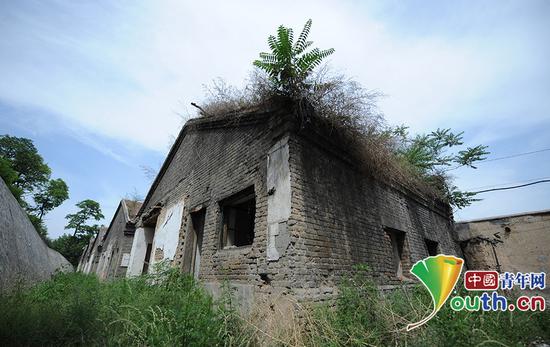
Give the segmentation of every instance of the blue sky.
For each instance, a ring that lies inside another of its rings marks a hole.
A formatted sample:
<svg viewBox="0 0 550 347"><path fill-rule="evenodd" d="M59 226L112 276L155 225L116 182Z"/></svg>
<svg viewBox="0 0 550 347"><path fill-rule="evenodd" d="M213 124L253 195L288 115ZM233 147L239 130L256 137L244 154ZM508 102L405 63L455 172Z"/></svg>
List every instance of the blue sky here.
<svg viewBox="0 0 550 347"><path fill-rule="evenodd" d="M71 199L46 217L51 237L63 234L64 217L79 200L90 198L100 201L109 222L120 198L137 194L145 195L150 184L141 167L159 168L184 119L195 113L188 104L203 99L203 86L218 76L235 85L242 85L258 52L267 49L265 40L281 23L299 30L308 17L313 19L312 38L320 48L335 47L330 63L333 68L354 78L365 86L386 93L379 105L390 124L408 124L413 132L425 132L442 126L464 131L467 143L489 145L493 158L550 148L550 46L547 42L550 32L550 1L401 1L285 1L271 2L249 1L214 2L210 1L120 1L23 1L0 2L0 132L33 139L53 171L53 176L65 179L69 183ZM511 184L550 176L550 151L510 159L481 163L478 170L455 170L456 184L465 189ZM456 213L457 220L550 208L550 183L527 188L484 194L484 200Z"/></svg>

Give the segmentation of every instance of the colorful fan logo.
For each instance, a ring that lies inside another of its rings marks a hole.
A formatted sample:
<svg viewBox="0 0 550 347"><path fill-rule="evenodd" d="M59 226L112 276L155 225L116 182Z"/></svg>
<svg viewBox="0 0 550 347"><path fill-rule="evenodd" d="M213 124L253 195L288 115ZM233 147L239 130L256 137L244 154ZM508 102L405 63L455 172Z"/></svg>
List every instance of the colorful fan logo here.
<svg viewBox="0 0 550 347"><path fill-rule="evenodd" d="M407 325L407 332L424 324L434 317L444 304L453 290L459 278L464 263L463 259L451 256L441 254L429 257L414 264L410 271L415 276L421 281L428 290L432 298L434 307L432 312L425 318L418 322Z"/></svg>

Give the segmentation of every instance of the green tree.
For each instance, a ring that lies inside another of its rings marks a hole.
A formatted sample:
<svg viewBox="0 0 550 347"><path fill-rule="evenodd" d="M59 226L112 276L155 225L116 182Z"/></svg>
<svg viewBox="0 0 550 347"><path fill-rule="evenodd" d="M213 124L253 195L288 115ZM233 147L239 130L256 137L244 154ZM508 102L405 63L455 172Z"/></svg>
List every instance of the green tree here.
<svg viewBox="0 0 550 347"><path fill-rule="evenodd" d="M314 43L308 40L308 38L312 23L310 18L306 23L296 42L294 42L293 30L282 25L277 29L277 36L269 35L268 42L271 52L263 52L259 54L261 60L255 60L253 64L267 73L276 90L285 95L295 96L299 94L300 90L307 87L305 84L306 79L316 66L320 65L321 61L333 53L334 49L321 50L317 48L306 51Z"/></svg>
<svg viewBox="0 0 550 347"><path fill-rule="evenodd" d="M82 253L90 238L82 237L76 237L72 235L68 234L64 234L53 241L52 240L50 246L64 256L73 266L77 266Z"/></svg>
<svg viewBox="0 0 550 347"><path fill-rule="evenodd" d="M451 205L461 209L478 200L473 192L461 191L453 184L447 172L464 166L476 169L475 163L484 160L489 153L485 145L478 145L459 150L454 150L459 146L463 146L463 132L454 133L449 129L438 129L430 133L410 137L407 127L401 126L391 130L392 134L398 138L395 150L396 155L428 182L443 192Z"/></svg>
<svg viewBox="0 0 550 347"><path fill-rule="evenodd" d="M50 169L38 152L32 141L30 139L15 137L3 134L0 138L0 156L9 162L10 166L17 173L17 177L12 184L22 190L24 194L31 192L48 181L51 173Z"/></svg>
<svg viewBox="0 0 550 347"><path fill-rule="evenodd" d="M20 205L24 206L24 202L22 199L23 190L20 188L14 184L18 177L18 173L13 169L9 160L0 156L0 176L3 180L19 203Z"/></svg>
<svg viewBox="0 0 550 347"><path fill-rule="evenodd" d="M69 214L65 217L68 222L64 229L72 229L74 234L65 234L56 239L51 242L51 247L61 253L73 266L77 266L81 255L85 247L91 238L97 234L100 228L99 224L90 224L94 221L99 221L104 217L101 211L100 204L94 200L86 199L76 204L78 211L73 214Z"/></svg>
<svg viewBox="0 0 550 347"><path fill-rule="evenodd" d="M44 215L60 205L69 198L68 187L66 183L61 179L50 179L51 170L42 157L30 139L16 137L4 135L0 137L0 175L21 206L26 210L30 220L39 234L47 241L47 229L43 222ZM30 201L24 199L33 197Z"/></svg>
<svg viewBox="0 0 550 347"><path fill-rule="evenodd" d="M32 209L41 221L44 215L60 205L69 198L68 187L66 183L61 179L52 179L46 184L40 187L38 192L34 194L33 198L35 205Z"/></svg>
<svg viewBox="0 0 550 347"><path fill-rule="evenodd" d="M99 224L89 224L87 223L94 220L98 221L104 218L99 203L93 200L87 199L75 204L79 209L75 214L69 214L65 217L68 221L68 222L64 229L70 229L74 230L73 235L74 236L90 237L94 235L99 231Z"/></svg>

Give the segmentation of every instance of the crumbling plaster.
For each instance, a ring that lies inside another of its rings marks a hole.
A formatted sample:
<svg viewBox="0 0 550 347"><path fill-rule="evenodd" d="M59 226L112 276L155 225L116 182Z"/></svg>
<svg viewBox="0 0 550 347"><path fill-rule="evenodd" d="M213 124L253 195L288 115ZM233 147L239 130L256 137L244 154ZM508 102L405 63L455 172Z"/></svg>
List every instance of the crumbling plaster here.
<svg viewBox="0 0 550 347"><path fill-rule="evenodd" d="M151 257L151 270L154 270L156 264L163 262L170 262L174 259L179 242L179 238L184 205L183 201L179 201L174 204L162 210L161 214L159 215L154 233L152 247L153 254Z"/></svg>
<svg viewBox="0 0 550 347"><path fill-rule="evenodd" d="M290 236L288 228L288 220L291 214L291 188L290 179L289 156L288 136L286 136L275 143L268 152L267 159L267 189L268 187L267 212L268 235L267 242L267 261L276 261L284 254L290 242Z"/></svg>

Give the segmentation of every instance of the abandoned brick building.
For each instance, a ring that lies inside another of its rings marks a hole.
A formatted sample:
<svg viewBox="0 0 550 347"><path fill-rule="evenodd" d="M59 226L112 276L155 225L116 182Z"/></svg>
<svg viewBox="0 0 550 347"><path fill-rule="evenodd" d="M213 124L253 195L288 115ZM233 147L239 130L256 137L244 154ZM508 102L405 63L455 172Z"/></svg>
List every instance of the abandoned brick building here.
<svg viewBox="0 0 550 347"><path fill-rule="evenodd" d="M87 273L95 273L101 279L108 279L125 277L130 255L133 239L133 233L135 229L133 221L138 211L141 206L140 202L124 199L119 204L110 225L106 228L103 227L95 238L92 238L83 253L79 262L77 270Z"/></svg>
<svg viewBox="0 0 550 347"><path fill-rule="evenodd" d="M97 266L98 260L95 258L98 253L98 249L96 245L96 241L101 238L102 238L106 231L106 228L102 226L99 230L97 235L93 236L89 241L88 244L83 251L82 255L80 257L79 262L77 267L77 271L88 273L95 273Z"/></svg>
<svg viewBox="0 0 550 347"><path fill-rule="evenodd" d="M136 217L136 227L127 275L134 276L150 271L160 262L166 262L198 277L215 295L224 279L230 281L238 296L249 300L259 293L288 293L299 299L316 300L331 295L342 276L355 264L366 263L379 284L394 284L406 281L409 267L418 260L437 253L460 254L460 249L453 239L451 211L447 204L411 191L400 185L391 185L366 175L321 123L305 122L284 107L272 107L233 115L205 117L188 121L178 136Z"/></svg>

